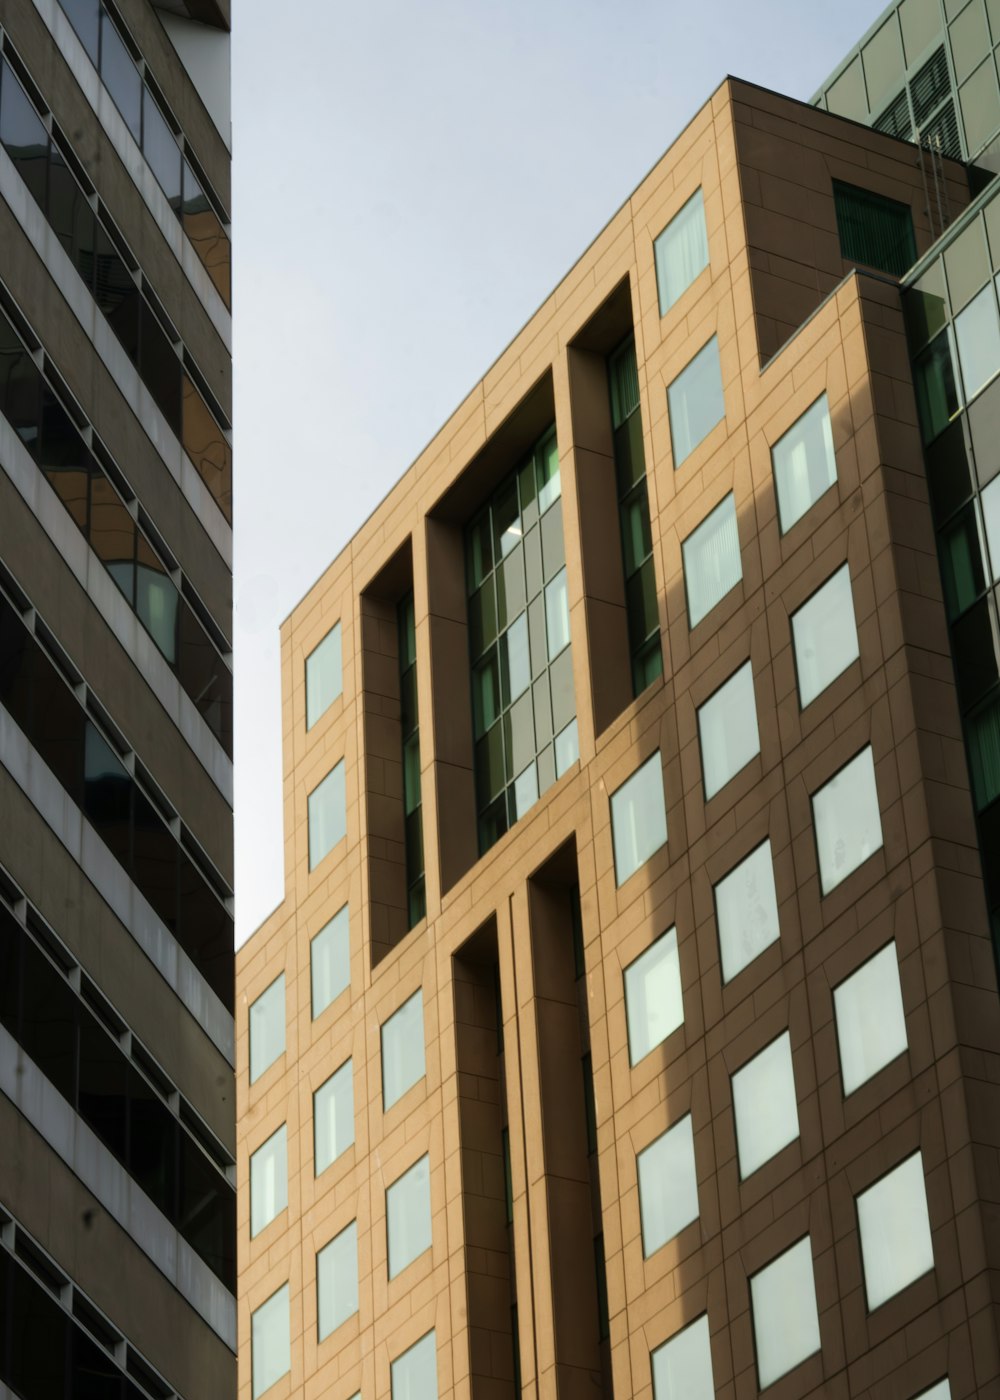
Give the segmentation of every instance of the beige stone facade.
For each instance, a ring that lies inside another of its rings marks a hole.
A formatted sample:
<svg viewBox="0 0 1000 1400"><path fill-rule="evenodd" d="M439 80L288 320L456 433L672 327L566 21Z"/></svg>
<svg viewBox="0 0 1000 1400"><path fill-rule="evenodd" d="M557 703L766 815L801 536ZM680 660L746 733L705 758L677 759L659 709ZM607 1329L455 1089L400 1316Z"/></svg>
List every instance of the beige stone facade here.
<svg viewBox="0 0 1000 1400"><path fill-rule="evenodd" d="M841 256L831 185L835 179L911 204L919 252L936 236L915 148L732 79L724 82L288 619L282 630L286 898L237 956L240 1397L251 1397L251 1314L288 1283L291 1365L269 1396L389 1397L391 1363L433 1328L441 1397L514 1395L511 1303L515 1300L523 1394L653 1396L651 1351L707 1313L715 1394L728 1400L759 1390L749 1278L806 1235L810 1240L822 1347L773 1385L773 1394L908 1400L948 1377L953 1397L1000 1394L996 1306L1000 1015L899 294L891 278L852 268ZM483 857L476 840L463 526L552 420L558 437L580 758ZM607 356L630 330L635 335L664 675L632 699L607 390ZM919 1149L924 1169L935 1266L880 1307L867 1307L855 1198ZM427 916L408 933L386 869L402 860L399 722L389 615L372 601L415 592ZM908 1050L846 1098L842 1086L831 989L893 939L898 953ZM784 1031L790 1033L799 1128L797 1139L741 1182L729 1077ZM870 744L884 844L829 894L821 894L811 796ZM861 655L804 710L799 701L789 616L844 562L849 568ZM773 854L781 939L723 984L713 886L767 837ZM643 1257L636 1154L691 1114L699 1215L661 1248ZM837 481L786 534L779 530L770 448L825 392L836 454ZM683 991L683 1025L631 1068L622 970L675 926ZM752 670L761 752L706 802L697 710L748 659ZM743 579L692 629L688 625L681 543L730 491L735 495ZM609 796L656 753L663 772L668 842L618 887ZM719 341L726 416L675 470L665 389L713 334ZM652 242L700 186L704 199L710 264L661 317ZM425 1153L430 1161L432 1248L388 1279L385 1189ZM426 1074L383 1112L380 1025L418 989L422 989ZM358 1311L318 1341L316 1253L357 1220ZM349 1057L354 1071L354 1145L315 1176L312 1094ZM350 988L312 1019L309 941L344 904L350 909ZM250 1238L249 1155L286 1123L288 1207ZM310 872L306 797L344 759L347 836ZM248 1007L284 973L286 1051L251 1085L248 1070ZM308 732L305 725L305 659L338 620L342 628L343 694ZM610 1336L602 1340L592 1238L603 1234ZM593 1071L597 1153L588 1152L583 1055ZM573 969L572 899L579 888L584 976ZM952 213L969 199L961 166L946 166ZM513 1220L505 1212L503 1133L508 1133Z"/></svg>

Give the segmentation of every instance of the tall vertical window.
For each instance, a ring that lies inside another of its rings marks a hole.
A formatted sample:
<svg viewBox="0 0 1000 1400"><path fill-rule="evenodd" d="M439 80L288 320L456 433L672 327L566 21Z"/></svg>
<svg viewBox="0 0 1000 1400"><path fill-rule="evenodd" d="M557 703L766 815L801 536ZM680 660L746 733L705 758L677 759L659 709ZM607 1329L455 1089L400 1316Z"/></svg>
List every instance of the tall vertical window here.
<svg viewBox="0 0 1000 1400"><path fill-rule="evenodd" d="M346 811L345 766L342 759L309 795L307 805L309 870L313 870L346 834Z"/></svg>
<svg viewBox="0 0 1000 1400"><path fill-rule="evenodd" d="M714 335L671 383L667 390L670 427L674 465L676 470L725 416L725 410L718 340Z"/></svg>
<svg viewBox="0 0 1000 1400"><path fill-rule="evenodd" d="M383 1107L385 1112L425 1075L425 1059L422 990L418 989L381 1027Z"/></svg>
<svg viewBox="0 0 1000 1400"><path fill-rule="evenodd" d="M349 1059L314 1092L313 1099L314 1129L314 1159L315 1175L319 1175L354 1143L354 1106L352 1061Z"/></svg>
<svg viewBox="0 0 1000 1400"><path fill-rule="evenodd" d="M742 578L742 569L734 494L730 493L685 540L682 546L683 565L690 627L694 628Z"/></svg>
<svg viewBox="0 0 1000 1400"><path fill-rule="evenodd" d="M285 1049L285 978L283 972L249 1007L249 1040L250 1082L255 1082L275 1060L283 1054Z"/></svg>
<svg viewBox="0 0 1000 1400"><path fill-rule="evenodd" d="M614 449L619 505L630 653L632 661L633 694L637 695L662 674L662 654L643 439L638 376L634 337L630 336L608 360Z"/></svg>
<svg viewBox="0 0 1000 1400"><path fill-rule="evenodd" d="M432 1236L429 1156L425 1154L386 1190L386 1203L388 1275L391 1280L425 1251L431 1248Z"/></svg>
<svg viewBox="0 0 1000 1400"><path fill-rule="evenodd" d="M321 1342L346 1320L357 1312L359 1307L357 1232L356 1220L348 1225L316 1255L317 1287L318 1337Z"/></svg>
<svg viewBox="0 0 1000 1400"><path fill-rule="evenodd" d="M651 1354L654 1400L716 1400L712 1367L708 1317L704 1315L659 1347Z"/></svg>
<svg viewBox="0 0 1000 1400"><path fill-rule="evenodd" d="M700 187L654 241L654 255L660 315L664 315L709 264L709 254L702 191Z"/></svg>
<svg viewBox="0 0 1000 1400"><path fill-rule="evenodd" d="M861 188L834 181L833 188L838 232L843 258L901 277L916 260L916 251L911 206Z"/></svg>
<svg viewBox="0 0 1000 1400"><path fill-rule="evenodd" d="M412 928L426 913L423 836L415 630L414 596L411 590L400 602L397 609L400 698L403 753L403 785L408 928Z"/></svg>
<svg viewBox="0 0 1000 1400"><path fill-rule="evenodd" d="M519 468L504 480L465 532L479 846L485 852L578 757L558 454L555 430L548 430Z"/></svg>
<svg viewBox="0 0 1000 1400"><path fill-rule="evenodd" d="M290 1337L289 1286L285 1284L251 1314L252 1397L256 1400L290 1370Z"/></svg>
<svg viewBox="0 0 1000 1400"><path fill-rule="evenodd" d="M704 789L706 802L718 792L760 752L760 747L751 664L749 660L698 708L697 714L704 778Z"/></svg>
<svg viewBox="0 0 1000 1400"><path fill-rule="evenodd" d="M845 564L793 614L791 620L800 702L803 709L857 659L860 653L855 618L849 566Z"/></svg>
<svg viewBox="0 0 1000 1400"><path fill-rule="evenodd" d="M616 883L619 887L667 841L667 821L664 795L661 757L658 750L611 795L611 819Z"/></svg>
<svg viewBox="0 0 1000 1400"><path fill-rule="evenodd" d="M826 895L883 846L883 839L872 749L868 746L846 765L822 788L813 795L812 803L822 894Z"/></svg>
<svg viewBox="0 0 1000 1400"><path fill-rule="evenodd" d="M391 1363L390 1372L391 1400L437 1400L438 1392L437 1381L435 1332L432 1330Z"/></svg>
<svg viewBox="0 0 1000 1400"><path fill-rule="evenodd" d="M772 460L781 532L786 533L837 480L837 471L827 398L825 392L788 430L772 448Z"/></svg>
<svg viewBox="0 0 1000 1400"><path fill-rule="evenodd" d="M313 938L310 945L310 962L312 1018L316 1019L350 984L349 908L345 904Z"/></svg>
<svg viewBox="0 0 1000 1400"><path fill-rule="evenodd" d="M251 1237L256 1235L287 1207L287 1145L286 1124L283 1125L250 1156L251 1210Z"/></svg>
<svg viewBox="0 0 1000 1400"><path fill-rule="evenodd" d="M306 729L310 729L342 692L342 656L341 627L339 621L308 656L305 663L306 677Z"/></svg>

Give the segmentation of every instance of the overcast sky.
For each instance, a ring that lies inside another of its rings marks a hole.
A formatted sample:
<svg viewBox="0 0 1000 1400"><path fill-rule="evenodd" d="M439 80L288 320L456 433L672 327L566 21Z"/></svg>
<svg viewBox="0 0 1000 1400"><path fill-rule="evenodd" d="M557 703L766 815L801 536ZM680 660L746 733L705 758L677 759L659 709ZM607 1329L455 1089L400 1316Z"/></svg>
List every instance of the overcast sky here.
<svg viewBox="0 0 1000 1400"><path fill-rule="evenodd" d="M278 625L728 72L806 100L880 12L872 1L712 0L700 5L659 0L292 0L278 10L271 0L235 0L233 49L235 324L236 941L243 942L283 897Z"/></svg>

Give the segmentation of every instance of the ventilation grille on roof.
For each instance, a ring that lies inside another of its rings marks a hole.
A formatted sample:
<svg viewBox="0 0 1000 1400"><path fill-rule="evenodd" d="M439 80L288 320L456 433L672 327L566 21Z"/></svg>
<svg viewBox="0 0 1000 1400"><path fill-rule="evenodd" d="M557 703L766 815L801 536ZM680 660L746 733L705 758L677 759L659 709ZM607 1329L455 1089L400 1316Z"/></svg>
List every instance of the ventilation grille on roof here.
<svg viewBox="0 0 1000 1400"><path fill-rule="evenodd" d="M949 101L924 129L921 134L922 144L944 156L958 160L962 159L962 153L957 120L953 101Z"/></svg>
<svg viewBox="0 0 1000 1400"><path fill-rule="evenodd" d="M920 126L938 104L948 96L951 90L945 49L942 44L915 75L910 84L910 90L916 124Z"/></svg>
<svg viewBox="0 0 1000 1400"><path fill-rule="evenodd" d="M909 104L905 88L873 124L875 130L899 138L910 140L912 135L912 127Z"/></svg>

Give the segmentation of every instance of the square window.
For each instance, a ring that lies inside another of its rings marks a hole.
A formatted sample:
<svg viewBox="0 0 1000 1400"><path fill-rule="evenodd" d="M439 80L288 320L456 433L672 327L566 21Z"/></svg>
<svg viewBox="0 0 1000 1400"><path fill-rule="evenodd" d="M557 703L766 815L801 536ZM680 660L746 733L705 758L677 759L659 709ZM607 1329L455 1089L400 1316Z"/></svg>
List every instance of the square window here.
<svg viewBox="0 0 1000 1400"><path fill-rule="evenodd" d="M872 1311L935 1267L921 1153L917 1152L860 1195L856 1199L868 1307Z"/></svg>
<svg viewBox="0 0 1000 1400"><path fill-rule="evenodd" d="M387 1110L425 1075L425 1055L422 998L422 990L418 989L381 1027L383 1110Z"/></svg>
<svg viewBox="0 0 1000 1400"><path fill-rule="evenodd" d="M624 980L630 1063L633 1067L683 1023L683 1003L676 928L671 928L625 969Z"/></svg>
<svg viewBox="0 0 1000 1400"><path fill-rule="evenodd" d="M611 795L611 815L616 883L619 887L667 841L667 826L660 755L658 751Z"/></svg>
<svg viewBox="0 0 1000 1400"><path fill-rule="evenodd" d="M281 1127L250 1156L251 1218L250 1233L253 1238L287 1207L287 1169L286 1124Z"/></svg>
<svg viewBox="0 0 1000 1400"><path fill-rule="evenodd" d="M318 1337L321 1342L346 1320L358 1312L358 1275L357 1230L355 1221L350 1224L322 1249L316 1256L318 1308Z"/></svg>
<svg viewBox="0 0 1000 1400"><path fill-rule="evenodd" d="M283 972L249 1007L249 1040L250 1082L255 1082L285 1051L285 978Z"/></svg>
<svg viewBox="0 0 1000 1400"><path fill-rule="evenodd" d="M732 1091L741 1179L745 1179L799 1136L799 1127L790 1034L786 1031L732 1076Z"/></svg>
<svg viewBox="0 0 1000 1400"><path fill-rule="evenodd" d="M653 242L660 315L664 315L709 264L709 256L702 191L700 187Z"/></svg>
<svg viewBox="0 0 1000 1400"><path fill-rule="evenodd" d="M709 800L760 752L752 669L749 660L707 700L698 709L697 713L704 777L705 801Z"/></svg>
<svg viewBox="0 0 1000 1400"><path fill-rule="evenodd" d="M750 1282L759 1385L762 1390L786 1374L821 1349L821 1344L810 1237L808 1235L751 1278Z"/></svg>
<svg viewBox="0 0 1000 1400"><path fill-rule="evenodd" d="M434 1331L432 1330L391 1363L391 1400L437 1400L436 1344Z"/></svg>
<svg viewBox="0 0 1000 1400"><path fill-rule="evenodd" d="M741 560L734 495L730 493L688 537L682 545L683 565L690 627L694 628L742 578Z"/></svg>
<svg viewBox="0 0 1000 1400"><path fill-rule="evenodd" d="M388 1261L388 1275L391 1280L430 1247L432 1242L429 1156L425 1155L386 1190L386 1206Z"/></svg>
<svg viewBox="0 0 1000 1400"><path fill-rule="evenodd" d="M854 609L849 567L846 563L793 614L791 620L800 703L803 709L813 700L860 656Z"/></svg>
<svg viewBox="0 0 1000 1400"><path fill-rule="evenodd" d="M728 982L747 966L780 936L777 902L770 842L765 840L714 887L723 981Z"/></svg>
<svg viewBox="0 0 1000 1400"><path fill-rule="evenodd" d="M289 1288L286 1283L251 1315L251 1329L252 1395L254 1400L262 1395L279 1379L290 1371L290 1339Z"/></svg>
<svg viewBox="0 0 1000 1400"><path fill-rule="evenodd" d="M717 337L713 336L669 386L667 392L674 467L678 468L725 415L725 408Z"/></svg>
<svg viewBox="0 0 1000 1400"><path fill-rule="evenodd" d="M651 1361L654 1400L715 1400L708 1319L707 1313L652 1352Z"/></svg>
<svg viewBox="0 0 1000 1400"><path fill-rule="evenodd" d="M844 1094L849 1095L907 1049L907 1037L895 942L888 944L837 987L833 993Z"/></svg>
<svg viewBox="0 0 1000 1400"><path fill-rule="evenodd" d="M774 445L771 451L781 533L786 533L837 480L836 464L827 398L825 392Z"/></svg>
<svg viewBox="0 0 1000 1400"><path fill-rule="evenodd" d="M338 621L306 659L306 729L310 729L342 692L342 664L341 627Z"/></svg>
<svg viewBox="0 0 1000 1400"><path fill-rule="evenodd" d="M883 846L883 841L872 751L869 745L812 797L822 894L826 895Z"/></svg>
<svg viewBox="0 0 1000 1400"><path fill-rule="evenodd" d="M690 1113L638 1154L637 1163L643 1254L647 1258L673 1238L684 1228L698 1218L699 1213L692 1119Z"/></svg>
<svg viewBox="0 0 1000 1400"><path fill-rule="evenodd" d="M345 904L312 939L310 945L311 998L312 1018L316 1019L350 984L349 908Z"/></svg>
<svg viewBox="0 0 1000 1400"><path fill-rule="evenodd" d="M352 1061L349 1059L313 1093L315 1176L319 1175L354 1143L354 1105Z"/></svg>
<svg viewBox="0 0 1000 1400"><path fill-rule="evenodd" d="M308 828L309 870L313 870L346 834L346 810L345 765L342 759L308 796Z"/></svg>

